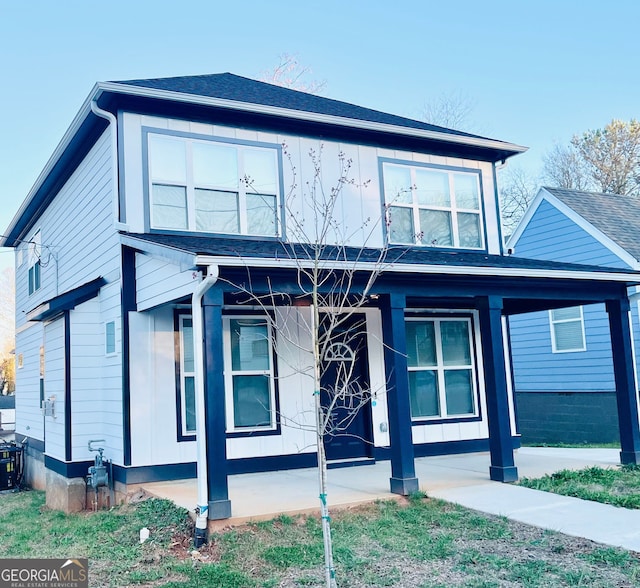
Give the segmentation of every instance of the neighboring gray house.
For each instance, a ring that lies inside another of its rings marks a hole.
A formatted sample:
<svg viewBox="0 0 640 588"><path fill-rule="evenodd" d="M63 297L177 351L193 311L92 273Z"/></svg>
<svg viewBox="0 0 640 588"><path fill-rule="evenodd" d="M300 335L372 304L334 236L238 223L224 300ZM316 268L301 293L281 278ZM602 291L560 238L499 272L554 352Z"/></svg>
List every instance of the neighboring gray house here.
<svg viewBox="0 0 640 588"><path fill-rule="evenodd" d="M311 313L290 253L308 244L292 230L307 212L296 208L297 197L316 173L307 153L323 151L322 179L338 178L344 161L357 182L344 184L336 226L360 227L378 219L367 232L353 231L345 244L319 261L337 276L355 268L354 291L365 292L362 278L386 243L397 252L374 284L360 317L366 325L356 348L340 356L354 362L367 401L344 435L326 441L328 460L344 465L391 460L390 490L405 495L418 489L414 456L490 450L492 480L517 480L513 449L517 442L503 323L510 315L606 301L614 337L612 362L621 406L622 462L640 462L640 435L635 387L627 368L632 359L626 290L640 281L640 275L630 269L516 258L504 254L494 167L525 148L227 74L211 75L98 83L92 90L0 242L16 250L17 435L27 440L26 478L63 494L81 484L94 457L87 444L99 442L112 465L118 497L133 485L153 481L197 477L208 498L202 506L211 520L231 516L233 499L228 488L229 474L311 466L316 462L316 434L289 422L309 424L314 414L314 384L307 371L311 355L304 328ZM250 302L241 287L259 295L274 291L286 294L266 310Z"/></svg>
<svg viewBox="0 0 640 588"><path fill-rule="evenodd" d="M604 304L591 304L533 313L509 318L519 429L524 441L547 442L611 442L619 440L617 407L608 316ZM593 264L622 269L640 270L640 202L637 198L564 189L542 188L507 244L514 256L562 262ZM640 350L640 326L638 322L639 293L634 285L629 291L635 348Z"/></svg>

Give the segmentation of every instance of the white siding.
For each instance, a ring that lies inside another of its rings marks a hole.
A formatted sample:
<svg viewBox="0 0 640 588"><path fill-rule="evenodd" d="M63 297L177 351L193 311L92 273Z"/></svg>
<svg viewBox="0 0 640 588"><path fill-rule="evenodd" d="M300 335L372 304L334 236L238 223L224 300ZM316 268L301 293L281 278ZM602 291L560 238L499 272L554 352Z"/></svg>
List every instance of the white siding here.
<svg viewBox="0 0 640 588"><path fill-rule="evenodd" d="M45 423L45 450L46 454L61 461L65 461L65 352L64 343L65 319L62 317L44 325L45 366L45 399L51 399L55 396L54 407L54 415L44 417Z"/></svg>
<svg viewBox="0 0 640 588"><path fill-rule="evenodd" d="M16 436L25 435L44 442L44 421L40 407L40 347L44 344L42 323L32 323L29 327L16 333L16 357L22 355L23 367L16 367ZM45 394L47 389L45 383Z"/></svg>
<svg viewBox="0 0 640 588"><path fill-rule="evenodd" d="M107 456L121 462L122 428L120 325L120 251L119 238L114 225L110 130L107 129L59 191L52 202L37 220L26 241L37 231L41 231L42 252L41 289L28 296L28 257L24 248L23 261L16 270L16 320L18 332L15 352L29 358L17 381L18 416L17 430L38 439L42 438L42 415L39 405L39 347L42 341L42 325L27 328L25 314L43 302L101 276L107 281L98 298L71 312L72 366L79 369L73 374L71 391L74 404L78 400L78 414L73 414L73 460L90 457L84 448L92 425L102 420L109 429L114 453ZM45 326L45 353L47 368L45 379L45 396L56 395L56 418L46 417L46 452L57 459L64 459L64 372L61 319ZM103 347L95 342L87 345L87 338L100 338L98 331L110 319L117 323L118 353L105 361ZM89 374L92 368L97 370L92 381ZM88 318L88 307L93 314Z"/></svg>
<svg viewBox="0 0 640 588"><path fill-rule="evenodd" d="M138 310L143 311L167 302L173 301L192 294L201 277L199 273L191 270L183 271L177 266L170 264L163 260L137 253L136 258L136 298Z"/></svg>
<svg viewBox="0 0 640 588"><path fill-rule="evenodd" d="M382 200L379 172L379 158L393 158L399 160L466 168L470 171L481 171L484 199L484 214L489 253L500 253L500 243L492 164L484 162L363 146L351 143L343 143L224 127L213 125L125 113L123 117L125 147L126 153L142 153L142 127L178 130L207 137L228 138L285 145L290 158L283 156L283 185L288 208L287 237L294 241L293 217L306 218L305 231L311 233L312 215L304 203L310 193L307 181L313 178L313 165L308 153L312 150L321 155L322 185L327 192L334 186L339 175L339 152L352 161L349 176L355 184L345 185L336 207L337 225L343 230L338 242L356 246L378 247L383 243ZM127 201L127 219L131 232L145 232L145 188L143 178L143 157L127 157L125 173Z"/></svg>

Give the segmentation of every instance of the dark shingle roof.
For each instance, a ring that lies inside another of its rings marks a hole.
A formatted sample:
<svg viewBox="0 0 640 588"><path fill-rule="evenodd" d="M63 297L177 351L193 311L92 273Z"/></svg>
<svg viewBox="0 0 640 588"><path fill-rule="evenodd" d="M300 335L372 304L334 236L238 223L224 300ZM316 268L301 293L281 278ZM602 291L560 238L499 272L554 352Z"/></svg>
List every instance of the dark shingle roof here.
<svg viewBox="0 0 640 588"><path fill-rule="evenodd" d="M229 73L122 81L115 83L222 99L296 110L300 111L341 117L364 121L394 125L416 129L439 132L464 137L484 138L479 136L430 124L332 99L278 86Z"/></svg>
<svg viewBox="0 0 640 588"><path fill-rule="evenodd" d="M560 200L596 228L624 249L637 260L640 260L640 199L634 197L603 193L588 192L573 190L545 187L544 189Z"/></svg>
<svg viewBox="0 0 640 588"><path fill-rule="evenodd" d="M475 252L445 251L422 247L391 247L385 261L387 263L435 265L449 266L501 268L560 271L584 271L600 273L628 273L631 281L635 282L636 272L596 266L532 259ZM246 259L257 258L266 258L287 259L292 258L292 245L273 240L266 241L232 238L158 234L130 234L128 236L151 243L170 247L198 255L241 257ZM327 249L326 259L351 260L357 259L363 262L378 261L380 249L347 248L342 251ZM305 258L301 245L296 250L300 260Z"/></svg>

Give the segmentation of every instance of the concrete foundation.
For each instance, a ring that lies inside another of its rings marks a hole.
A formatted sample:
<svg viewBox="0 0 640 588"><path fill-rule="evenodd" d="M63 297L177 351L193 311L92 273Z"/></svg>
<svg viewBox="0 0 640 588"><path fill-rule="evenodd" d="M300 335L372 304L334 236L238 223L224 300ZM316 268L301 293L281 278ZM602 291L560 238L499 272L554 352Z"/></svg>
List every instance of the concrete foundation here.
<svg viewBox="0 0 640 588"><path fill-rule="evenodd" d="M44 463L44 458L43 453L32 448L28 444L24 447L23 456L24 462L23 483L33 489L42 490L46 490L46 469Z"/></svg>
<svg viewBox="0 0 640 588"><path fill-rule="evenodd" d="M66 478L47 468L46 473L46 506L51 509L63 511L67 513L84 511L86 508L86 481L82 478Z"/></svg>

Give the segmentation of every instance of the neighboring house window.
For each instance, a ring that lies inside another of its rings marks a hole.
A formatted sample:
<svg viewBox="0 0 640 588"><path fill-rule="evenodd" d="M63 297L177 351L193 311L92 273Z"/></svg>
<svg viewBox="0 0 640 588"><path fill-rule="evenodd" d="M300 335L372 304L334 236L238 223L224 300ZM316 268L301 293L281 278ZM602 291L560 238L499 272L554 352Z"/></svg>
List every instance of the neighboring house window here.
<svg viewBox="0 0 640 588"><path fill-rule="evenodd" d="M479 178L478 174L420 166L384 162L382 166L384 193L388 225L388 237L390 242L396 244L413 244L440 247L483 249L483 237Z"/></svg>
<svg viewBox="0 0 640 588"><path fill-rule="evenodd" d="M196 431L195 398L195 368L194 345L192 316L184 314L178 314L179 325L178 329L179 343L179 357L178 370L179 400L180 412L179 416L180 438L194 435Z"/></svg>
<svg viewBox="0 0 640 588"><path fill-rule="evenodd" d="M278 217L280 193L278 150L271 148L183 138L150 133L148 137L151 228L229 234L276 236L280 234Z"/></svg>
<svg viewBox="0 0 640 588"><path fill-rule="evenodd" d="M549 311L552 345L552 350L554 353L586 351L586 342L584 328L583 312L581 306L573 307L551 310Z"/></svg>
<svg viewBox="0 0 640 588"><path fill-rule="evenodd" d="M406 324L407 352L411 408L411 412L413 420L466 416L477 414L476 402L475 363L473 354L471 318L425 318L407 319Z"/></svg>
<svg viewBox="0 0 640 588"><path fill-rule="evenodd" d="M225 317L224 322L225 344L225 385L227 397L227 429L231 432L271 430L276 429L275 386L273 363L271 328L266 318L250 317Z"/></svg>
<svg viewBox="0 0 640 588"><path fill-rule="evenodd" d="M41 234L39 230L33 236L29 242L29 258L28 281L28 290L30 295L40 289L41 283Z"/></svg>
<svg viewBox="0 0 640 588"><path fill-rule="evenodd" d="M105 324L105 355L114 355L116 352L116 328L115 321L110 321Z"/></svg>

